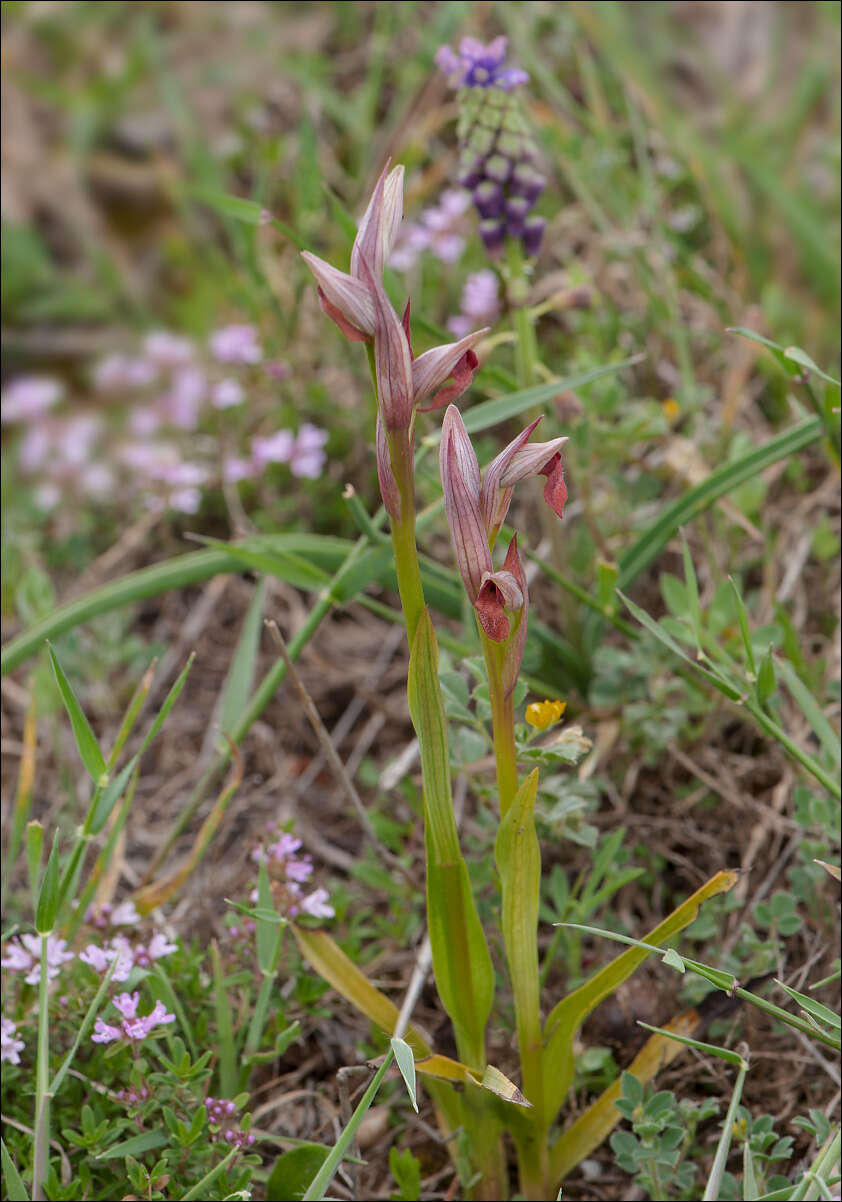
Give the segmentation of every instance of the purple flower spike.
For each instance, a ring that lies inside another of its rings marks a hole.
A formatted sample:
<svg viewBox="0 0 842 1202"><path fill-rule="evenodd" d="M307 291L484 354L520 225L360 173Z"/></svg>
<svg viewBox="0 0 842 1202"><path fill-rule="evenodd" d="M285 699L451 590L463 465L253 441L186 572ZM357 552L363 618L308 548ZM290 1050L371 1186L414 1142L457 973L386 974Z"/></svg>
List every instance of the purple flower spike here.
<svg viewBox="0 0 842 1202"><path fill-rule="evenodd" d="M509 198L506 202L506 229L508 234L513 237L521 237L524 231L524 223L530 208L529 202L523 197L516 196Z"/></svg>
<svg viewBox="0 0 842 1202"><path fill-rule="evenodd" d="M511 186L513 194L525 198L531 207L535 204L546 184L544 177L530 165L526 163L519 163L514 170Z"/></svg>
<svg viewBox="0 0 842 1202"><path fill-rule="evenodd" d="M485 173L488 178L502 184L508 180L512 167L511 161L501 154L494 154L485 162Z"/></svg>
<svg viewBox="0 0 842 1202"><path fill-rule="evenodd" d="M479 222L479 232L488 253L493 256L501 254L504 245L506 229L502 221L494 219L488 219Z"/></svg>
<svg viewBox="0 0 842 1202"><path fill-rule="evenodd" d="M481 182L483 177L485 162L481 156L467 157L460 165L457 176L457 180L463 187L471 189Z"/></svg>
<svg viewBox="0 0 842 1202"><path fill-rule="evenodd" d="M444 74L457 86L480 88L496 87L504 91L510 91L520 84L528 81L528 74L520 69L503 67L507 50L507 37L499 36L486 45L471 37L462 38L458 54L448 46L443 46L436 52L435 61Z"/></svg>
<svg viewBox="0 0 842 1202"><path fill-rule="evenodd" d="M474 203L477 210L482 218L499 218L503 211L503 194L500 185L491 180L484 180L475 190L473 194Z"/></svg>
<svg viewBox="0 0 842 1202"><path fill-rule="evenodd" d="M524 221L523 240L524 251L529 258L536 257L539 253L544 232L547 223L544 218L536 216L530 216Z"/></svg>

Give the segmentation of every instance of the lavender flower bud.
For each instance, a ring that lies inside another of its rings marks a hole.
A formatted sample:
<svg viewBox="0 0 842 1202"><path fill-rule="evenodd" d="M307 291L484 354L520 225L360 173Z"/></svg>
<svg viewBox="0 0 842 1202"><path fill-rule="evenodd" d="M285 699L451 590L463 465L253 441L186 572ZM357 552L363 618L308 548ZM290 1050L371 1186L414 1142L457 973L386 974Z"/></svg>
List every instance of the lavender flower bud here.
<svg viewBox="0 0 842 1202"><path fill-rule="evenodd" d="M506 228L503 222L498 219L486 219L479 222L479 232L488 253L493 256L497 255L502 252L505 238Z"/></svg>
<svg viewBox="0 0 842 1202"><path fill-rule="evenodd" d="M546 182L545 178L528 163L520 163L515 166L511 183L511 191L516 196L524 197L529 203L530 208L534 206L545 186Z"/></svg>
<svg viewBox="0 0 842 1202"><path fill-rule="evenodd" d="M500 185L491 180L485 180L477 186L473 193L473 199L476 208L482 218L499 218L503 212L503 193Z"/></svg>
<svg viewBox="0 0 842 1202"><path fill-rule="evenodd" d="M518 238L522 236L524 229L524 223L531 207L527 199L518 195L507 199L505 203L506 219L506 231L510 236Z"/></svg>
<svg viewBox="0 0 842 1202"><path fill-rule="evenodd" d="M539 216L530 215L524 222L524 228L522 238L525 254L530 258L538 256L547 220Z"/></svg>

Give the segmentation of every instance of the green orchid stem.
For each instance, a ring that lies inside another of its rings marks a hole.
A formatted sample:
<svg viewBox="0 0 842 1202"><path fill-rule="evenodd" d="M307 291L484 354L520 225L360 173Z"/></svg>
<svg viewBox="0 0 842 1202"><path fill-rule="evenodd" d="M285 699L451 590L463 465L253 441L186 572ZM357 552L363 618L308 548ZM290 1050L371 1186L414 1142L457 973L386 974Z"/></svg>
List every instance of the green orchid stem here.
<svg viewBox="0 0 842 1202"><path fill-rule="evenodd" d="M480 627L480 634L488 677L497 783L499 796L501 820L505 816L518 790L517 763L514 724L513 694L505 695L502 670L505 651L504 646L491 640Z"/></svg>
<svg viewBox="0 0 842 1202"><path fill-rule="evenodd" d="M392 469L400 495L400 516L390 518L396 572L400 597L405 618L408 640L411 647L425 604L417 547L415 524L414 458L412 442L409 430L398 430L387 434Z"/></svg>

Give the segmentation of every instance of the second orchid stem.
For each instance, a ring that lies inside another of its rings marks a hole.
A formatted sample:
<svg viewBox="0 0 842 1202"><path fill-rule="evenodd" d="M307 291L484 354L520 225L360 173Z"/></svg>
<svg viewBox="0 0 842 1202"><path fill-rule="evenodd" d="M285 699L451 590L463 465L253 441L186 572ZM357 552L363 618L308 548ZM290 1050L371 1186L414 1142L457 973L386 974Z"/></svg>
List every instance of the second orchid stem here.
<svg viewBox="0 0 842 1202"><path fill-rule="evenodd" d="M517 761L514 727L514 706L512 694L506 695L503 679L503 665L504 651L502 646L488 638L480 628L480 632L489 684L489 697L492 713L492 728L501 819L505 816L517 792L518 786Z"/></svg>

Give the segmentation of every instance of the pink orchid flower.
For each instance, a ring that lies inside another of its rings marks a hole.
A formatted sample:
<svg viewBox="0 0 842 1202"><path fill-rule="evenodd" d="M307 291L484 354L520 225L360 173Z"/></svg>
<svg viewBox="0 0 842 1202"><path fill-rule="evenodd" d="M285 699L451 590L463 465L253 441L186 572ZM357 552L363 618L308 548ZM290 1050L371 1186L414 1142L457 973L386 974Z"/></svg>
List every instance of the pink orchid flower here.
<svg viewBox="0 0 842 1202"><path fill-rule="evenodd" d="M515 635L504 675L513 688L526 639L527 588L515 537L511 541L502 570L494 572L491 549L510 505L514 484L530 476L542 473L548 477L543 496L560 517L567 494L563 479L559 449L567 439L563 437L527 446L529 438L538 424L535 420L494 459L482 478L474 450L458 408L451 404L444 417L440 450L440 462L446 512L460 574L484 633L498 644ZM517 625L513 631L511 619L516 617Z"/></svg>

